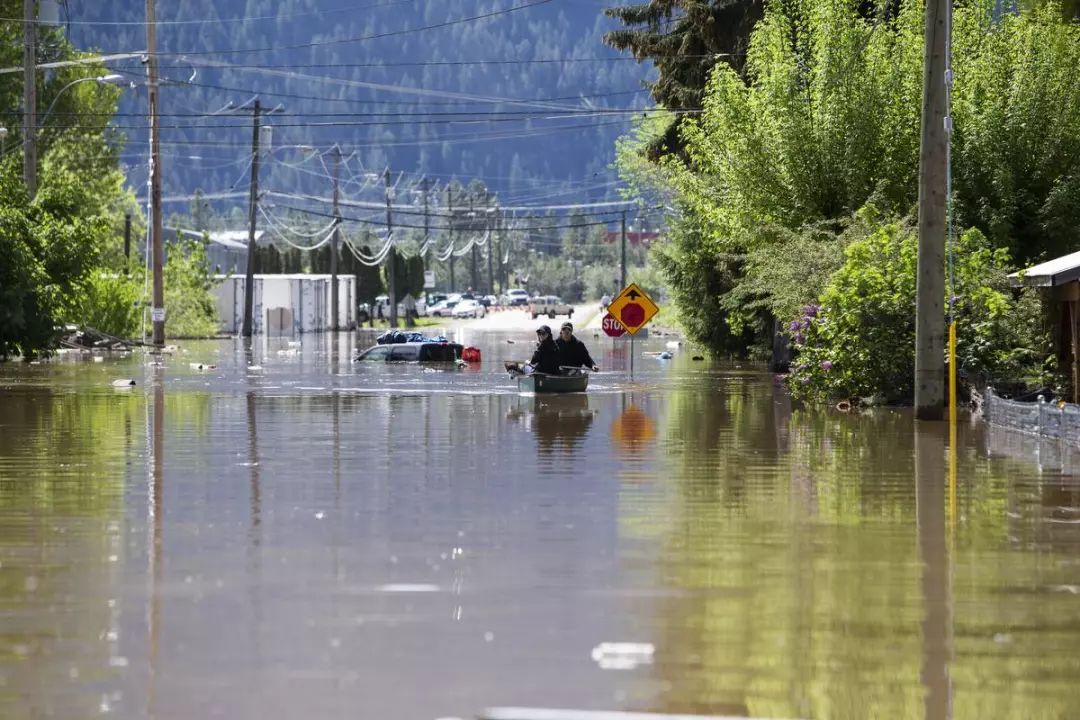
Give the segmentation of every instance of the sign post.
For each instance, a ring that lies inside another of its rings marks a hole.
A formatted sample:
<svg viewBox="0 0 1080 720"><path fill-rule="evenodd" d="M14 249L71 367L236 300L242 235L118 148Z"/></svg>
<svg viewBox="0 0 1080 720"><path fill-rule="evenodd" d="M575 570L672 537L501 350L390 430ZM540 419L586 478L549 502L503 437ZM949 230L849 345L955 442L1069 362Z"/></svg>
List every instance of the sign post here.
<svg viewBox="0 0 1080 720"><path fill-rule="evenodd" d="M614 318L631 336L630 363L631 379L633 375L634 351L634 336L643 327L659 312L659 308L645 292L635 283L631 282L622 290L608 306L608 317ZM607 325L607 317L603 323Z"/></svg>

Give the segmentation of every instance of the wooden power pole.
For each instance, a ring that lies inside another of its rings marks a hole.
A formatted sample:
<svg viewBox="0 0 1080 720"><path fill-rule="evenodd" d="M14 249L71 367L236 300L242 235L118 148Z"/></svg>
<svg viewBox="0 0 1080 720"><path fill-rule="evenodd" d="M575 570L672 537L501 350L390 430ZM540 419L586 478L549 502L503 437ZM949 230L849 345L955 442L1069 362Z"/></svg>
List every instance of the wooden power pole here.
<svg viewBox="0 0 1080 720"><path fill-rule="evenodd" d="M242 337L251 338L253 331L253 299L254 291L253 282L256 241L255 242L257 215L259 152L260 128L259 130L261 106L259 98L255 98L253 109L252 154L251 177L249 191L249 221L248 244L245 278L244 313L242 329Z"/></svg>
<svg viewBox="0 0 1080 720"><path fill-rule="evenodd" d="M334 332L339 329L338 315L339 311L338 286L338 268L339 236L341 220L339 209L339 169L341 161L341 154L340 147L335 144L334 149L333 194L333 203L334 227L332 235L330 263L331 279L331 328Z"/></svg>
<svg viewBox="0 0 1080 720"><path fill-rule="evenodd" d="M393 243L393 233L391 203L390 172L389 166L384 172L384 184L386 211L387 235L387 242L391 244L388 253L388 287L389 321L391 329L397 327L396 271L396 249Z"/></svg>
<svg viewBox="0 0 1080 720"><path fill-rule="evenodd" d="M150 179L152 294L151 312L152 328L152 346L164 347L166 311L164 301L163 267L164 261L162 208L161 197L161 172L158 118L158 72L156 50L156 32L154 0L146 0L147 65L148 85L148 106L150 130Z"/></svg>
<svg viewBox="0 0 1080 720"><path fill-rule="evenodd" d="M939 420L943 418L945 389L944 355L945 315L944 310L945 280L946 193L948 149L946 82L949 23L951 0L927 0L925 6L923 95L919 176L919 230L917 284L915 368L915 414L919 420Z"/></svg>
<svg viewBox="0 0 1080 720"><path fill-rule="evenodd" d="M24 155L23 159L24 179L30 199L36 194L37 135L36 120L36 49L35 8L36 0L24 0L24 57L23 61L24 81Z"/></svg>

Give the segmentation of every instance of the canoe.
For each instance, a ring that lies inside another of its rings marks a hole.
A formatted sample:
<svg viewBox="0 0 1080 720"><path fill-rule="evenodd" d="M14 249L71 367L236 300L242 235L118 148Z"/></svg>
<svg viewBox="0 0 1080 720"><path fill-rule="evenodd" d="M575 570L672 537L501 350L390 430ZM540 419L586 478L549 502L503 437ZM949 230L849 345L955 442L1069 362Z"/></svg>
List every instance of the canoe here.
<svg viewBox="0 0 1080 720"><path fill-rule="evenodd" d="M520 392L545 393L559 393L582 392L586 391L589 378L587 372L574 375L550 375L539 373L517 375L518 388Z"/></svg>

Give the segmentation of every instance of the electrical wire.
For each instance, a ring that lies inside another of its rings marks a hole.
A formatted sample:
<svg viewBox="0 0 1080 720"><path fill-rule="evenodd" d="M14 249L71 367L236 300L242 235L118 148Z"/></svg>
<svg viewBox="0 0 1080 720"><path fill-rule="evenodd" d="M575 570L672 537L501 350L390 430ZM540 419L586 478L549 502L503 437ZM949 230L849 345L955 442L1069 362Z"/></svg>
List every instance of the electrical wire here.
<svg viewBox="0 0 1080 720"><path fill-rule="evenodd" d="M392 1L340 8L299 13L267 15L259 16L247 16L236 18L220 18L192 20L156 20L155 25L162 26L202 25L209 23L217 25L221 24L244 23L271 20L279 20L303 17L320 16L397 5L414 2L416 0L392 0ZM146 21L89 21L65 20L62 25L119 27L126 26L145 26ZM57 23L50 20L32 20L34 25L52 26ZM22 19L0 17L0 22L24 23Z"/></svg>
<svg viewBox="0 0 1080 720"><path fill-rule="evenodd" d="M336 39L290 45L282 45L257 48L238 48L198 51L174 52L157 52L156 57L187 57L198 56L251 54L265 52L279 52L285 50L296 50L339 45L413 34L472 22L505 15L515 12L529 9L550 3L553 0L534 0L520 5L429 25L348 38Z"/></svg>

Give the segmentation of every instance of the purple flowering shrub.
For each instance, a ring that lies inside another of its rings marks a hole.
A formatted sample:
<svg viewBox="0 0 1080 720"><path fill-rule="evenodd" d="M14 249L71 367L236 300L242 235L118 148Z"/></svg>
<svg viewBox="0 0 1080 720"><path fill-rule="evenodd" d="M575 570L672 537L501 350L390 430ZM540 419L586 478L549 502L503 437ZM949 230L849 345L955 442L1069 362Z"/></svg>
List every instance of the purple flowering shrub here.
<svg viewBox="0 0 1080 720"><path fill-rule="evenodd" d="M809 401L857 400L869 398L888 404L908 404L913 399L914 373L917 231L909 225L895 222L881 224L846 248L844 265L831 276L818 304L809 304L787 327L794 351L787 383L794 397ZM1007 283L1008 257L1004 250L991 250L985 237L977 230L969 230L954 239L956 296L954 308L958 330L958 365L962 371L983 373L988 376L1021 373L1026 365L1040 365L1048 352L1048 343L1039 318L1038 303L1027 296L1015 301Z"/></svg>

